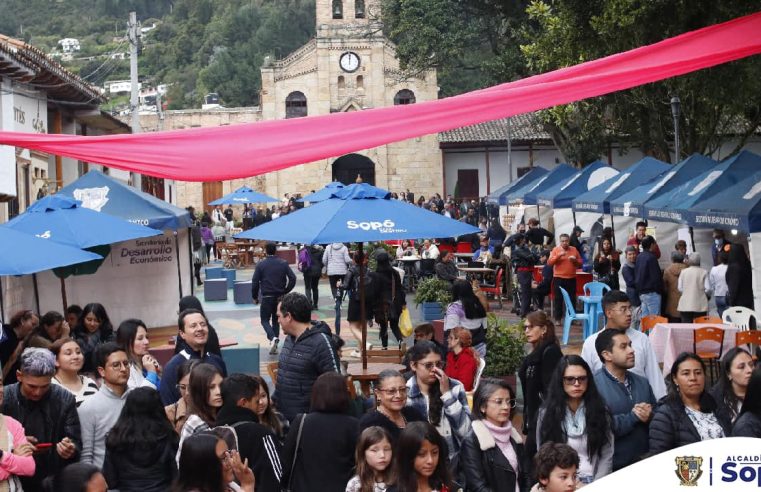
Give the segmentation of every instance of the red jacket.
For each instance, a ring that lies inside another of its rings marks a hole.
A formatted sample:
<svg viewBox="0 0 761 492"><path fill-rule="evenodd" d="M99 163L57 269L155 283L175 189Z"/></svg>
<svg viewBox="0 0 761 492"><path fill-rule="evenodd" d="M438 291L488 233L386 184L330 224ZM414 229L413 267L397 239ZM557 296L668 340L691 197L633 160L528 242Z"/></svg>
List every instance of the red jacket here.
<svg viewBox="0 0 761 492"><path fill-rule="evenodd" d="M445 371L446 375L461 382L466 391L472 391L474 387L475 378L478 367L478 361L475 356L472 348L465 348L459 355L455 355L452 351L448 352Z"/></svg>

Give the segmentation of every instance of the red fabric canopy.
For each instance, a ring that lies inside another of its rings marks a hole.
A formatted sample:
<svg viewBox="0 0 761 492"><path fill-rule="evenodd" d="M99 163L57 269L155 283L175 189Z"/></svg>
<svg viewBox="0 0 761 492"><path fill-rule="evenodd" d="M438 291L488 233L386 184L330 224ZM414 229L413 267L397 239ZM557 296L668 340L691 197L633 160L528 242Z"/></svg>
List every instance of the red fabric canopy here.
<svg viewBox="0 0 761 492"><path fill-rule="evenodd" d="M637 86L743 58L761 52L761 12L694 31L647 46L536 76L444 99L416 104L293 119L268 121L224 127L202 128L142 134L87 137L81 136L0 132L0 144L29 148L153 176L188 181L211 181L248 177L296 165L424 135L546 108Z"/></svg>

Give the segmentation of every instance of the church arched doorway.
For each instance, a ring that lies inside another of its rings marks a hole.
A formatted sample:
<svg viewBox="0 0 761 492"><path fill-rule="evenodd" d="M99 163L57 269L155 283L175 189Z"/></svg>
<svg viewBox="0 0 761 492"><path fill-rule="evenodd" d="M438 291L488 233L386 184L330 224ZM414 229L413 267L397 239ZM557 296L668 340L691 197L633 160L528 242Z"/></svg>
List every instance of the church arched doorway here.
<svg viewBox="0 0 761 492"><path fill-rule="evenodd" d="M358 175L362 178L363 182L373 185L375 185L375 165L373 161L367 157L357 154L348 154L341 157L334 162L332 166L332 179L347 185L355 183Z"/></svg>

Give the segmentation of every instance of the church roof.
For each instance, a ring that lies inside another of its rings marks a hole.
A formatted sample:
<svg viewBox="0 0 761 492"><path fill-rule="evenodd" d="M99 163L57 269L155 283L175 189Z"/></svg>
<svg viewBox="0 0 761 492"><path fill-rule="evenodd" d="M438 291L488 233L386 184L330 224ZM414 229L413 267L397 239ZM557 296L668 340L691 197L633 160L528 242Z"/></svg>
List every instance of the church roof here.
<svg viewBox="0 0 761 492"><path fill-rule="evenodd" d="M494 142L507 140L507 118L506 118L454 129L439 133L439 143L445 143ZM534 113L511 116L511 140L516 141L544 141L551 140L551 136L542 126Z"/></svg>

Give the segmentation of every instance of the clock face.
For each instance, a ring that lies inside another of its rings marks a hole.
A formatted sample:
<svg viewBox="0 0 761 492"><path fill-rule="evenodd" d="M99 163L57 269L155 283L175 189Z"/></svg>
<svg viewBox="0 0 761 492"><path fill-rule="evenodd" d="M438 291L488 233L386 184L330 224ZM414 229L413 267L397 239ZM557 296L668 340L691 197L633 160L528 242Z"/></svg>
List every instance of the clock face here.
<svg viewBox="0 0 761 492"><path fill-rule="evenodd" d="M349 72L354 72L359 68L360 64L360 58L356 53L352 52L346 52L341 55L339 62L340 66L344 71Z"/></svg>

